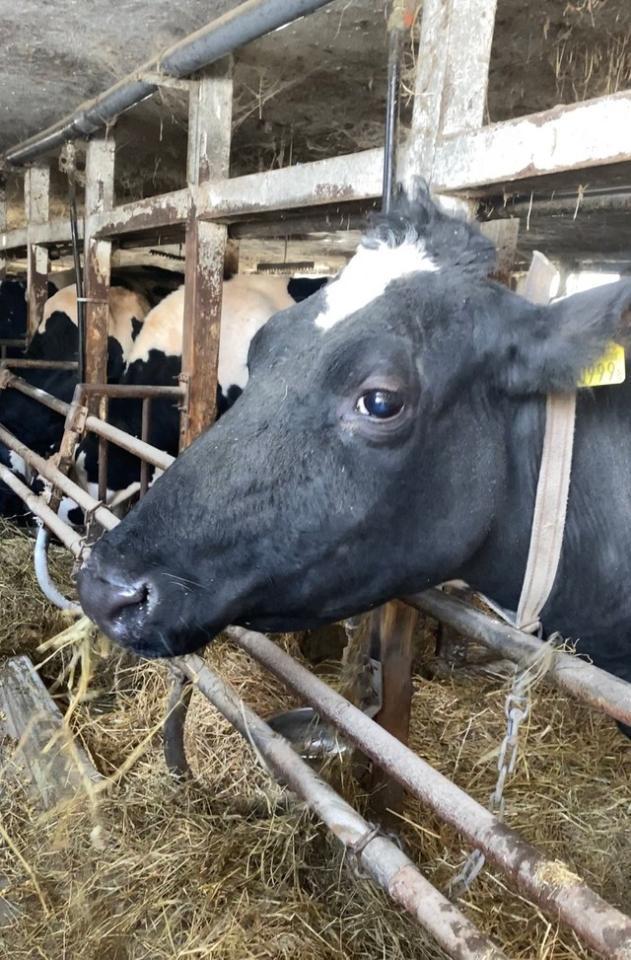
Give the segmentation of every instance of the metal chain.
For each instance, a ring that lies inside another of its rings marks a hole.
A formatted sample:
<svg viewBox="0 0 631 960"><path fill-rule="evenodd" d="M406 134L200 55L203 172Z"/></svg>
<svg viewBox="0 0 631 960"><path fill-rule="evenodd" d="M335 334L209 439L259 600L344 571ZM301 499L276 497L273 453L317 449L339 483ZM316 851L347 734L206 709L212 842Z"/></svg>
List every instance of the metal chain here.
<svg viewBox="0 0 631 960"><path fill-rule="evenodd" d="M519 736L521 724L528 718L531 709L530 692L534 684L543 677L549 668L553 653L554 634L547 643L542 643L541 650L520 670L515 673L511 687L505 699L504 710L506 721L505 734L500 747L497 763L498 774L495 787L489 798L488 810L501 820L504 816L505 802L504 791L508 780L514 772L516 766L519 748ZM461 870L453 877L448 886L448 894L453 899L460 897L470 886L477 877L485 864L485 855L479 850L474 850L467 858Z"/></svg>

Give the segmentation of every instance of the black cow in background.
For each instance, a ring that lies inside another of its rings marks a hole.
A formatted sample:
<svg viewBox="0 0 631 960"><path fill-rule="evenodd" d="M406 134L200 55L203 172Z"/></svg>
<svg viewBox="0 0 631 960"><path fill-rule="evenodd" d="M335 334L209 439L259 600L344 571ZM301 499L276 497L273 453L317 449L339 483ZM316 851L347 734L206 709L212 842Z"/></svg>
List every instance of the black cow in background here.
<svg viewBox="0 0 631 960"><path fill-rule="evenodd" d="M75 285L57 291L47 300L40 323L25 355L27 359L44 360L76 360L78 355L77 302ZM58 414L12 388L0 392L0 423L41 456L47 456L58 448L63 434L64 419ZM118 381L149 307L147 302L140 294L113 286L110 290L110 310L108 346L108 378ZM45 391L66 402L71 401L77 381L77 371L41 369L21 369L18 373L32 385ZM15 516L16 497L0 482L0 515ZM3 464L11 466L20 477L28 479L29 473L20 458L1 446ZM23 516L22 508L18 515Z"/></svg>
<svg viewBox="0 0 631 960"><path fill-rule="evenodd" d="M21 340L26 337L27 325L26 290L26 282L18 279L8 279L0 281L0 340ZM8 347L5 354L9 358L16 358L24 355L23 349L19 347ZM58 289L53 282L48 283L48 297L53 296Z"/></svg>

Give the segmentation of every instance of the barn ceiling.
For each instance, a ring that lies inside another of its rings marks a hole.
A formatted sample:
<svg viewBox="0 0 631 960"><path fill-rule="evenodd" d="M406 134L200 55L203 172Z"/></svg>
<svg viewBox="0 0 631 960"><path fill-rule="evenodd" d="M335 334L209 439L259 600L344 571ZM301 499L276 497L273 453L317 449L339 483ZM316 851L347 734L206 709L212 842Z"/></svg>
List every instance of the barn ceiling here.
<svg viewBox="0 0 631 960"><path fill-rule="evenodd" d="M381 143L385 87L385 0L338 0L319 12L245 48L236 57L232 174L237 174L367 148ZM169 0L55 0L0 0L2 51L0 62L0 151L47 126L192 31L238 4L238 0L186 0L178 5ZM499 0L488 97L488 118L494 121L631 87L631 8L628 0ZM122 201L173 188L183 184L186 135L186 99L184 93L165 88L160 94L120 119L117 194ZM617 249L631 253L631 236L625 236L625 218L619 217ZM411 83L415 51L412 40L406 53L406 82ZM603 220L596 215L593 244L602 239ZM12 223L20 222L20 204L12 205ZM590 226L586 226L580 245L590 247ZM59 177L55 185L63 207L63 183ZM539 239L546 240L546 224L540 221ZM22 186L15 177L14 196L18 198ZM559 222L549 236L556 244ZM404 105L403 121L409 120L409 107Z"/></svg>

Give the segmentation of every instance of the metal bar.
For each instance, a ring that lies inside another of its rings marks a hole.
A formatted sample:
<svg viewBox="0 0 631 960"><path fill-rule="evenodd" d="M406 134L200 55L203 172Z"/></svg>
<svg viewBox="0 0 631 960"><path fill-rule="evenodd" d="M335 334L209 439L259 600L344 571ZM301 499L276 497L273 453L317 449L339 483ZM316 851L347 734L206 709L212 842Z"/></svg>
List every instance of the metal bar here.
<svg viewBox="0 0 631 960"><path fill-rule="evenodd" d="M408 742L412 695L413 634L418 618L416 610L411 617L406 613L405 605L397 601L392 601L377 609L371 615L371 651L378 648L382 674L382 706L374 720L402 743ZM390 819L389 812L402 809L403 790L400 784L378 768L372 770L371 785L376 792L371 799L371 806L380 818Z"/></svg>
<svg viewBox="0 0 631 960"><path fill-rule="evenodd" d="M482 612L438 590L431 590L404 599L423 612L449 625L461 633L482 643L500 655L518 663L540 651L542 642L502 622L493 620ZM572 655L559 650L554 652L549 672L550 677L558 687L623 723L631 726L631 684Z"/></svg>
<svg viewBox="0 0 631 960"><path fill-rule="evenodd" d="M157 91L157 84L142 79L143 75L156 73L179 77L196 72L253 40L326 5L333 0L275 0L248 0L166 50L161 55L145 64L97 98L83 103L74 113L6 152L5 159L12 164L22 164L58 147L68 140L90 136L116 118L119 114Z"/></svg>
<svg viewBox="0 0 631 960"><path fill-rule="evenodd" d="M141 440L147 442L149 434L151 418L151 398L145 396L142 400L141 421ZM148 465L145 461L141 461L140 468L140 497L144 496L147 491L149 484L149 476Z"/></svg>
<svg viewBox="0 0 631 960"><path fill-rule="evenodd" d="M98 417L91 415L86 418L85 427L97 435L105 438L120 447L159 468L166 471L176 458L107 423L102 422ZM56 398L39 388L34 387L17 377L9 375L6 386L13 388L39 402L65 417L70 409L70 404Z"/></svg>
<svg viewBox="0 0 631 960"><path fill-rule="evenodd" d="M0 441L16 453L39 474L72 499L85 511L94 513L94 517L104 529L111 530L119 523L118 519L106 508L98 505L98 501L90 495L68 477L52 463L33 451L4 427L0 425Z"/></svg>
<svg viewBox="0 0 631 960"><path fill-rule="evenodd" d="M82 391L84 395L107 396L111 398L167 398L172 397L177 399L184 396L184 389L180 386L144 385L110 384L99 384L82 384Z"/></svg>
<svg viewBox="0 0 631 960"><path fill-rule="evenodd" d="M180 669L171 666L172 678L172 683L167 704L167 710L163 726L163 740L165 761L167 768L172 775L180 779L190 776L191 772L186 755L184 738L185 722L190 702L192 691L192 687Z"/></svg>
<svg viewBox="0 0 631 960"><path fill-rule="evenodd" d="M97 417L91 415L86 418L86 428L98 436L106 439L143 460L162 470L166 470L173 462L175 458L145 442L107 423L103 422Z"/></svg>
<svg viewBox="0 0 631 960"><path fill-rule="evenodd" d="M91 234L90 217L110 210L113 204L114 188L115 144L112 136L99 136L88 143L86 158L86 173L84 247L86 314L85 363L85 380L90 383L106 383L108 362L109 292L110 286L112 243L108 240L94 239Z"/></svg>
<svg viewBox="0 0 631 960"><path fill-rule="evenodd" d="M74 371L78 370L78 365L77 361L57 361L37 360L18 358L6 358L2 363L4 367L19 369L39 369L62 370L70 370Z"/></svg>
<svg viewBox="0 0 631 960"><path fill-rule="evenodd" d="M7 213L8 209L7 192L7 178L5 169L0 164L0 234L5 234L7 229ZM6 253L6 247L0 247L0 283L6 278L6 266L7 262ZM0 339L0 349L3 343Z"/></svg>
<svg viewBox="0 0 631 960"><path fill-rule="evenodd" d="M28 344L26 339L19 338L15 339L5 338L0 338L0 347L13 348L20 348L25 350L27 348Z"/></svg>
<svg viewBox="0 0 631 960"><path fill-rule="evenodd" d="M308 701L323 716L332 723L369 757L460 832L510 878L520 891L551 914L567 923L583 941L608 960L628 960L631 943L631 919L611 906L582 880L557 862L550 860L456 785L285 653L265 636L239 627L230 627L226 632L237 644Z"/></svg>
<svg viewBox="0 0 631 960"><path fill-rule="evenodd" d="M70 407L70 405L45 391L40 388L35 387L15 375L11 374L7 368L0 372L6 375L0 384L0 387L5 387L15 389L19 392L41 403L48 408L56 412L65 417Z"/></svg>
<svg viewBox="0 0 631 960"><path fill-rule="evenodd" d="M98 500L105 503L107 499L108 479L108 443L107 439L99 436L98 449ZM100 396L99 401L98 416L101 421L107 422L108 410L108 396Z"/></svg>
<svg viewBox="0 0 631 960"><path fill-rule="evenodd" d="M464 915L424 878L415 865L392 841L374 831L371 826L300 758L286 740L277 734L242 701L233 689L203 663L200 657L193 655L171 661L185 674L200 691L262 756L274 776L289 786L326 825L351 854L355 855L358 863L395 901L405 908L422 927L426 929L449 954L462 960L498 960L506 956L485 936Z"/></svg>
<svg viewBox="0 0 631 960"><path fill-rule="evenodd" d="M43 498L35 494L6 466L0 463L0 478L16 495L20 497L33 513L41 519L46 525L73 554L78 557L81 552L83 544L81 536L64 523L50 508Z"/></svg>
<svg viewBox="0 0 631 960"><path fill-rule="evenodd" d="M227 233L226 226L199 220L194 203L191 207L186 233L185 284L181 379L188 387L181 413L180 449L186 447L216 419L217 378L223 281ZM197 81L190 94L187 166L187 178L191 188L197 188L211 177L227 177L229 173L233 90L232 77L232 62L228 60L215 65L208 75Z"/></svg>
<svg viewBox="0 0 631 960"><path fill-rule="evenodd" d="M387 71L387 88L382 198L382 211L388 214L393 199L396 175L396 163L398 148L400 101L400 84L401 64L406 23L406 0L392 0L392 7L387 28L388 48Z"/></svg>

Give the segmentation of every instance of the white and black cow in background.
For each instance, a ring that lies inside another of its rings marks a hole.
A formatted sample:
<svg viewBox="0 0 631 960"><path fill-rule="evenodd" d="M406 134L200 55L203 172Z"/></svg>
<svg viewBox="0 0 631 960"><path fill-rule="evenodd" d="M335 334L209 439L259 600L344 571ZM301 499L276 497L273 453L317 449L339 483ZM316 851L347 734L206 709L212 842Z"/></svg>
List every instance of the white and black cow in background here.
<svg viewBox="0 0 631 960"><path fill-rule="evenodd" d="M378 221L339 278L305 302L277 314L254 338L249 355L250 376L239 402L177 459L122 522L98 542L80 576L79 591L84 610L114 640L146 657L178 655L200 648L230 622L273 631L300 630L352 616L391 599L451 580L463 580L509 610L516 610L526 565L545 422L546 394L574 390L584 368L597 360L611 340L631 346L631 278L580 293L547 306L533 305L487 277L496 256L493 247L473 226L439 212L422 188L410 202L402 197L389 218ZM545 632L559 631L600 666L631 682L631 380L618 386L579 391L572 477L563 547L557 576L542 616Z"/></svg>
<svg viewBox="0 0 631 960"><path fill-rule="evenodd" d="M220 416L231 406L243 390L248 378L247 359L250 341L273 314L307 297L327 282L327 278L287 278L265 275L239 274L224 282L218 372L217 410ZM180 287L150 311L129 356L121 383L139 385L176 385L181 369L184 309L184 288ZM152 403L149 443L173 455L178 453L180 416L177 401L156 398ZM139 482L140 468L138 459L112 444L108 453L108 501ZM76 458L76 478L86 490L95 495L98 478L98 439L90 434L79 446ZM141 405L138 399L117 399L110 401L109 422L135 436L141 436ZM80 525L82 516L78 509L68 514L71 521Z"/></svg>
<svg viewBox="0 0 631 960"><path fill-rule="evenodd" d="M46 360L76 360L78 355L78 332L76 287L72 285L54 293L45 304L42 319L24 356L29 359ZM46 456L57 449L63 434L64 422L61 416L15 390L0 391L0 423L37 453ZM119 379L149 307L147 300L140 294L123 288L111 287L109 295L108 379L115 381ZM67 402L71 400L77 381L76 371L41 369L23 369L18 372L28 382ZM0 515L20 518L27 515L22 503L4 484L0 483ZM30 479L30 475L21 459L0 444L0 462L11 467L23 478Z"/></svg>

